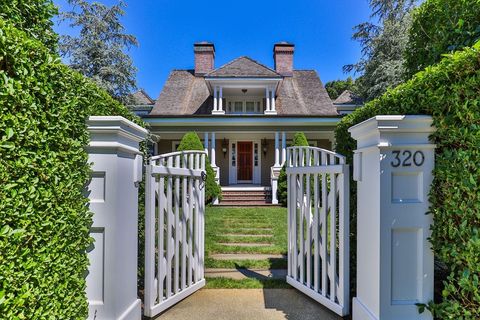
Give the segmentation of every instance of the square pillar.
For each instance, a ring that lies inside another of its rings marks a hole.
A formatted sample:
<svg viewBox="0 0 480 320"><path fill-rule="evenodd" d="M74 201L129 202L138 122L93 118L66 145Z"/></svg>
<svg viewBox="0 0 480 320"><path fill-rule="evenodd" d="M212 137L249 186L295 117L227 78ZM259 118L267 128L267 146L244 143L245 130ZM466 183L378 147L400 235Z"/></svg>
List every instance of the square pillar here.
<svg viewBox="0 0 480 320"><path fill-rule="evenodd" d="M148 131L134 123L122 117L116 116L93 116L88 119L87 124L90 135L90 142L87 148L89 162L93 163L91 179L88 186L89 196L89 207L93 214L93 223L90 230L90 235L94 240L88 252L89 265L88 269L86 294L89 305L88 319L141 320L141 302L137 297L137 286L138 202L138 185L142 179L142 154L139 149L139 143L146 138Z"/></svg>
<svg viewBox="0 0 480 320"><path fill-rule="evenodd" d="M212 131L211 136L211 145L210 158L212 169L214 170L216 183L219 184L220 174L220 168L216 166L216 133ZM214 198L213 204L218 204L219 202L217 197L215 200Z"/></svg>
<svg viewBox="0 0 480 320"><path fill-rule="evenodd" d="M280 166L280 162L279 155L280 157L279 144L279 132L275 132L275 160L274 167L278 167Z"/></svg>
<svg viewBox="0 0 480 320"><path fill-rule="evenodd" d="M433 299L434 291L434 258L428 238L431 234L430 228L433 222L432 214L426 214L429 210L428 197L433 177L435 145L430 142L428 137L434 131L431 116L400 116L376 116L350 128L351 135L357 142L357 148L354 152L354 169L353 176L357 183L357 295L353 300L353 320L432 320L432 314L427 310L420 314L416 303L427 303Z"/></svg>
<svg viewBox="0 0 480 320"><path fill-rule="evenodd" d="M215 112L219 109L217 107L218 105L218 95L217 86L214 86L213 103L214 103L213 108L213 112Z"/></svg>

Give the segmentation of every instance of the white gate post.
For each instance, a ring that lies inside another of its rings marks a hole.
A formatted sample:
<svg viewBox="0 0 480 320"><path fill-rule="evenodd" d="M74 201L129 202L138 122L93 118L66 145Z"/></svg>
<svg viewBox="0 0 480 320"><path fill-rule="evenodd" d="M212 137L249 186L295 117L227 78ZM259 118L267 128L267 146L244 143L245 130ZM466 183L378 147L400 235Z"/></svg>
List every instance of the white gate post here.
<svg viewBox="0 0 480 320"><path fill-rule="evenodd" d="M87 298L89 302L89 319L141 320L141 303L137 296L137 255L138 193L138 184L142 179L142 156L139 150L139 142L145 139L147 130L122 117L116 116L91 116L87 122L91 140L87 149L89 156L89 161L93 162L92 171L92 178L89 185L90 210L94 213L93 218L93 223L90 234L94 241L88 255L90 262L87 278Z"/></svg>
<svg viewBox="0 0 480 320"><path fill-rule="evenodd" d="M431 246L427 239L431 235L430 226L433 221L432 216L426 214L429 209L428 197L432 180L432 171L434 167L434 145L429 142L429 136L434 130L430 116L376 116L348 129L353 138L357 140L357 148L354 155L354 178L357 182L357 295L353 300L353 320L367 320L433 319L430 312L419 313L416 303L427 303L433 299L434 261Z"/></svg>

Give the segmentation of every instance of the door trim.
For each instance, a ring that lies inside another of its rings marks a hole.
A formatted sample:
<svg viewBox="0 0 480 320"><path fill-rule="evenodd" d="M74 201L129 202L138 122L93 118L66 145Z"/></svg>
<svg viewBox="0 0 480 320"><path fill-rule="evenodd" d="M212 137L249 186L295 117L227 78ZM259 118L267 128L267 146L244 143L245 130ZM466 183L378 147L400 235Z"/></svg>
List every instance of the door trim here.
<svg viewBox="0 0 480 320"><path fill-rule="evenodd" d="M230 185L242 183L257 184L261 184L262 153L261 148L261 139L255 139L249 140L243 139L239 140L229 139L229 145L228 154L229 178L228 180ZM237 180L237 165L238 157L237 153L239 141L242 142L252 141L252 168L253 172L251 181L242 181ZM254 160L255 152L255 143L258 147L258 166L255 166L255 158ZM233 144L235 144L235 166L232 165L233 148Z"/></svg>

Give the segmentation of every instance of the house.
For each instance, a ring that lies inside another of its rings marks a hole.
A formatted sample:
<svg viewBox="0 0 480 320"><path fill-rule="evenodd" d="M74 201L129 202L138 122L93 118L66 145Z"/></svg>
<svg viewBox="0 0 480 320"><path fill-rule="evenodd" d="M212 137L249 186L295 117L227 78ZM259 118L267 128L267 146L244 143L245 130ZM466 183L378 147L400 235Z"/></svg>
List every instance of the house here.
<svg viewBox="0 0 480 320"><path fill-rule="evenodd" d="M335 106L338 113L342 115L349 114L353 112L356 109L362 106L363 106L364 102L360 96L349 90L346 90L336 99L333 103Z"/></svg>
<svg viewBox="0 0 480 320"><path fill-rule="evenodd" d="M149 114L151 111L155 102L143 89L140 89L129 97L129 103L128 107L132 112L141 117Z"/></svg>
<svg viewBox="0 0 480 320"><path fill-rule="evenodd" d="M151 126L150 130L156 138L154 149L155 155L175 151L184 133L190 131L196 131L202 140L216 174L216 178L225 195L234 191L264 192L267 198L271 193L271 203L277 204L276 193L278 175L286 157L286 149L296 131L303 131L312 145L332 150L334 142L333 130L340 118L316 71L312 70L298 70L294 68L294 44L283 42L275 44L273 50L274 69L245 56L239 57L220 67L215 68L215 45L208 42L194 43L194 69L173 69L151 111L144 119Z"/></svg>

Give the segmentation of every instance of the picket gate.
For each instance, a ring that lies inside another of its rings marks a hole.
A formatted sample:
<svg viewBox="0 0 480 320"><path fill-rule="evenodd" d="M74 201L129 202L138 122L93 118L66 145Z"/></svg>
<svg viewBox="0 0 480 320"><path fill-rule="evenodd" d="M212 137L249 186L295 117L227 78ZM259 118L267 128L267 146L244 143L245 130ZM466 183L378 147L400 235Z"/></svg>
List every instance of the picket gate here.
<svg viewBox="0 0 480 320"><path fill-rule="evenodd" d="M205 285L204 270L204 223L205 201L205 182L206 176L205 169L206 153L202 151L185 151L165 154L151 157L146 167L146 174L145 241L145 273L144 314L149 317L155 316L196 291Z"/></svg>
<svg viewBox="0 0 480 320"><path fill-rule="evenodd" d="M314 147L288 147L287 152L286 165L288 200L288 269L287 282L294 287L317 301L341 316L349 314L349 168L345 163L345 157L334 152Z"/></svg>

